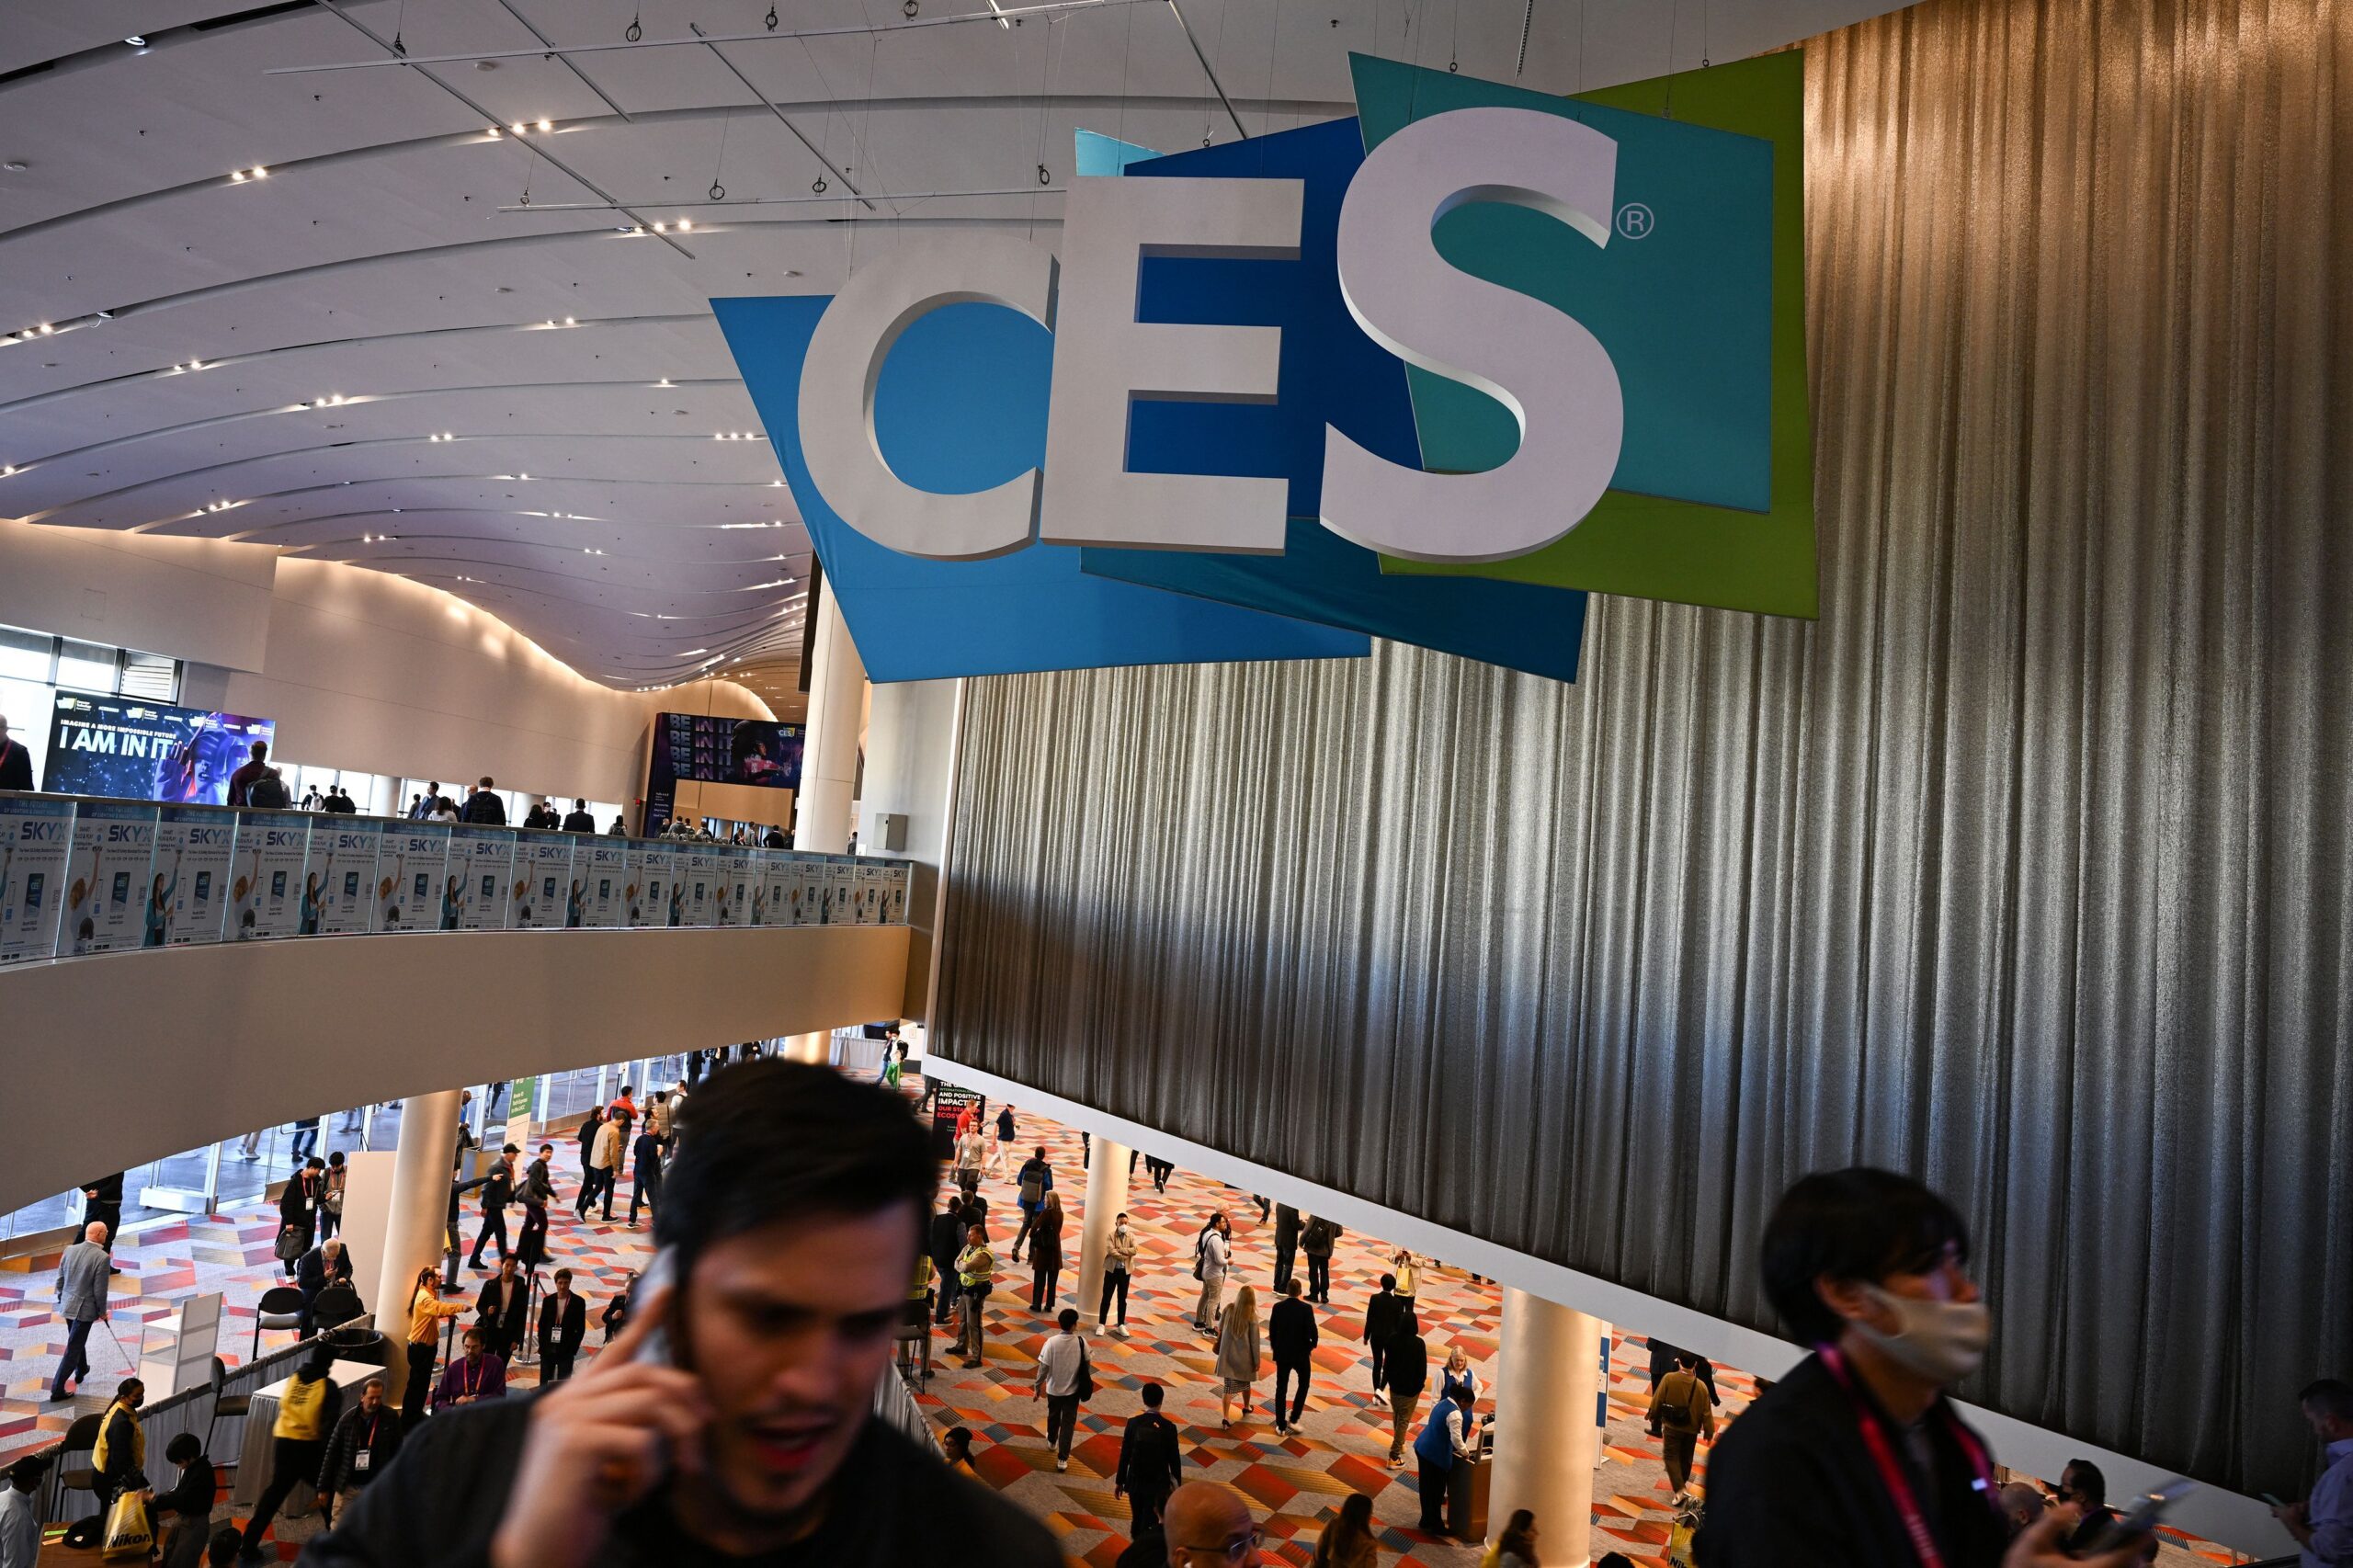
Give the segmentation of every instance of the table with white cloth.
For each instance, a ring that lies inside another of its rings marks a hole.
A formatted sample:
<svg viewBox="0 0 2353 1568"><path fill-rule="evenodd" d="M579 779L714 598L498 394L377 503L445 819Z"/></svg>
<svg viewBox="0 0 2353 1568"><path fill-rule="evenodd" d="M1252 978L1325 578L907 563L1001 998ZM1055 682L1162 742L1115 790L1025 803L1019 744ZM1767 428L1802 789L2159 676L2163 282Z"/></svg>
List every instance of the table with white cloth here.
<svg viewBox="0 0 2353 1568"><path fill-rule="evenodd" d="M245 1432L231 1496L233 1506L247 1510L256 1504L269 1479L274 1450L273 1430L282 1396L294 1380L291 1375L254 1392L246 1418ZM369 1378L384 1376L384 1368L369 1362L339 1359L331 1363L329 1376L343 1395L342 1409L354 1408L358 1390ZM279 1512L298 1517L313 1506L314 1492L308 1478L290 1494Z"/></svg>

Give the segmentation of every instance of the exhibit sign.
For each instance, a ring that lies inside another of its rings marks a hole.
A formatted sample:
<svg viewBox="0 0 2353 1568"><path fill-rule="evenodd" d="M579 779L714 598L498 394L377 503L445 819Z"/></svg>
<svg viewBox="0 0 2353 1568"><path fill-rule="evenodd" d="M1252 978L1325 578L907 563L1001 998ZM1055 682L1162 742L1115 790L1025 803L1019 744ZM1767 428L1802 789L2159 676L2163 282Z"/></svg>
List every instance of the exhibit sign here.
<svg viewBox="0 0 2353 1568"><path fill-rule="evenodd" d="M415 824L388 828L380 850L376 886L379 903L376 928L380 932L428 931L439 928L446 889L444 875L449 858L451 825L445 824Z"/></svg>
<svg viewBox="0 0 2353 1568"><path fill-rule="evenodd" d="M725 847L720 850L721 868L715 924L723 926L741 926L750 923L751 892L758 879L755 865L756 851L741 847Z"/></svg>
<svg viewBox="0 0 2353 1568"><path fill-rule="evenodd" d="M662 711L654 716L642 832L659 834L673 816L677 783L687 780L791 790L799 789L804 726L768 721Z"/></svg>
<svg viewBox="0 0 2353 1568"><path fill-rule="evenodd" d="M65 871L72 844L74 809L73 801L30 795L0 795L0 963L51 957L55 951Z"/></svg>
<svg viewBox="0 0 2353 1568"><path fill-rule="evenodd" d="M699 846L684 850L680 893L680 916L673 924L699 927L716 925L723 862L719 847Z"/></svg>
<svg viewBox="0 0 2353 1568"><path fill-rule="evenodd" d="M378 857L387 825L379 820L322 816L313 824L303 879L302 904L298 935L360 935L369 930L376 889Z"/></svg>
<svg viewBox="0 0 2353 1568"><path fill-rule="evenodd" d="M140 946L145 930L144 913L157 903L148 881L153 859L158 808L119 801L77 801L56 951L59 957L85 955Z"/></svg>
<svg viewBox="0 0 2353 1568"><path fill-rule="evenodd" d="M626 923L632 927L661 926L678 924L679 903L678 876L680 853L674 846L648 842L632 844L631 858L631 876L628 891Z"/></svg>
<svg viewBox="0 0 2353 1568"><path fill-rule="evenodd" d="M229 939L240 941L290 937L299 931L301 910L301 882L307 853L312 816L298 812L250 811L237 812L236 836L232 855Z"/></svg>
<svg viewBox="0 0 2353 1568"><path fill-rule="evenodd" d="M515 865L516 892L510 911L510 927L575 926L585 924L572 871L578 854L578 835L524 832L517 846Z"/></svg>
<svg viewBox="0 0 2353 1568"><path fill-rule="evenodd" d="M788 926L796 925L802 875L797 857L787 851L761 851L757 852L758 883L753 905L752 924L761 926Z"/></svg>
<svg viewBox="0 0 2353 1568"><path fill-rule="evenodd" d="M634 893L629 844L624 840L600 836L584 839L573 875L576 887L572 907L567 909L567 924L600 928L613 928L634 923L627 918Z"/></svg>
<svg viewBox="0 0 2353 1568"><path fill-rule="evenodd" d="M713 301L870 675L879 680L1204 659L1352 656L1385 635L1558 676L1574 672L1586 587L1802 617L1816 607L1811 441L1803 378L1802 58L1790 53L1571 98L1352 56L1358 117L1073 176L1054 253L1017 233L908 234L862 258L836 295ZM920 604L925 637L893 635Z"/></svg>
<svg viewBox="0 0 2353 1568"><path fill-rule="evenodd" d="M506 928L514 888L517 833L509 828L460 824L452 827L450 867L453 881L458 881L456 930L498 930Z"/></svg>
<svg viewBox="0 0 2353 1568"><path fill-rule="evenodd" d="M161 894L168 910L161 945L189 945L220 941L228 908L229 873L235 833L235 812L225 809L201 806L166 805L159 808L153 870L165 879Z"/></svg>

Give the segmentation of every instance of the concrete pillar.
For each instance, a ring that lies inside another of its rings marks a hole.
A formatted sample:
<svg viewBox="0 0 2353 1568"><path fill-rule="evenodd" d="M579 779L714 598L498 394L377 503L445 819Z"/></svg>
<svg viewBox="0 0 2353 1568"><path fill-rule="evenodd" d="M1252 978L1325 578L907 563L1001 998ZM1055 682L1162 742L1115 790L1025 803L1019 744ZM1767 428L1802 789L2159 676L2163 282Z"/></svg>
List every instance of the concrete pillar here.
<svg viewBox="0 0 2353 1568"><path fill-rule="evenodd" d="M1093 1138L1092 1153L1102 1157L1089 1162L1082 1226L1076 1306L1083 1323L1097 1323L1108 1240L1113 1232L1115 1216L1125 1209L1128 1194L1128 1148L1098 1135Z"/></svg>
<svg viewBox="0 0 2353 1568"><path fill-rule="evenodd" d="M1557 1568L1586 1568L1591 1561L1591 1510L1599 1432L1594 1415L1600 1393L1599 1360L1606 1326L1600 1320L1506 1287L1502 1293L1501 1334L1494 1380L1497 1428L1488 1516L1490 1539L1500 1533L1516 1508L1532 1509L1542 1534L1544 1561Z"/></svg>
<svg viewBox="0 0 2353 1568"><path fill-rule="evenodd" d="M430 1266L439 1268L445 1253L453 1158L460 1119L460 1090L407 1096L402 1115L380 1266L381 1299L369 1300L379 1328L395 1346L404 1344L411 1290L419 1270ZM405 1376L405 1360L392 1371L396 1376ZM396 1394L402 1384L396 1381L390 1385Z"/></svg>
<svg viewBox="0 0 2353 1568"><path fill-rule="evenodd" d="M786 1060L819 1065L826 1065L831 1060L831 1036L828 1030L787 1037L781 1054Z"/></svg>
<svg viewBox="0 0 2353 1568"><path fill-rule="evenodd" d="M398 816L406 803L400 797L400 779L394 777L372 774L368 799L360 807L365 814L385 817Z"/></svg>
<svg viewBox="0 0 2353 1568"><path fill-rule="evenodd" d="M812 639L811 683L793 846L796 850L839 854L847 850L866 696L866 674L828 582L808 619L806 635Z"/></svg>

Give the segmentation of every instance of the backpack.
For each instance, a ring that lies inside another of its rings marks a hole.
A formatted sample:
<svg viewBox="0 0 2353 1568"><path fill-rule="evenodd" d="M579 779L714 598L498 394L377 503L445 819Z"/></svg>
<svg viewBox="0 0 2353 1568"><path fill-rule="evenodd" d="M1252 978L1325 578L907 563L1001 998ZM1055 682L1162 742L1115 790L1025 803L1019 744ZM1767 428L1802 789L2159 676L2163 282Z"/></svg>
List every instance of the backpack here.
<svg viewBox="0 0 2353 1568"><path fill-rule="evenodd" d="M1328 1256L1333 1250L1336 1238L1336 1226L1318 1216L1307 1225L1302 1238L1302 1248L1309 1256Z"/></svg>
<svg viewBox="0 0 2353 1568"><path fill-rule="evenodd" d="M1044 1190L1043 1187L1044 1172L1033 1168L1025 1168L1021 1176L1019 1189L1020 1202L1025 1206L1035 1206L1041 1201Z"/></svg>
<svg viewBox="0 0 2353 1568"><path fill-rule="evenodd" d="M291 804L291 798L280 774L271 768L247 787L246 802L250 809L288 809Z"/></svg>

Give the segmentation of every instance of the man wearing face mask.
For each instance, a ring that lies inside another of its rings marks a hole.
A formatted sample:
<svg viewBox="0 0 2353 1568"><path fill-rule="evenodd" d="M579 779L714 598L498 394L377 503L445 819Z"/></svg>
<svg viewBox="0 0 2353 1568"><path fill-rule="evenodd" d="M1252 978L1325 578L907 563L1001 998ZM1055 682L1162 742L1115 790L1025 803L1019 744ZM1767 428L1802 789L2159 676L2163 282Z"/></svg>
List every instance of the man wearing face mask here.
<svg viewBox="0 0 2353 1568"><path fill-rule="evenodd" d="M1967 1233L1960 1215L1941 1198L1909 1176L1858 1166L1804 1176L1785 1193L1767 1223L1761 1254L1765 1291L1786 1325L1814 1352L1754 1403L1717 1443L1707 1478L1707 1517L1694 1546L1700 1568L2051 1568L2068 1562L2125 1568L2139 1562L2145 1537L2081 1559L2067 1556L2063 1541L2079 1520L2073 1507L2055 1508L2012 1542L1985 1441L1955 1413L1944 1392L1978 1369L1990 1338L1990 1315L1966 1269Z"/></svg>

